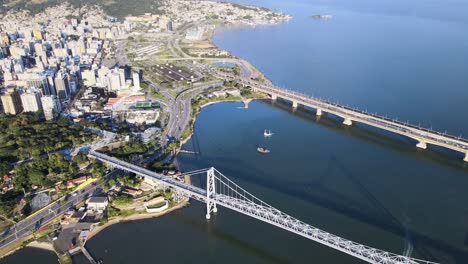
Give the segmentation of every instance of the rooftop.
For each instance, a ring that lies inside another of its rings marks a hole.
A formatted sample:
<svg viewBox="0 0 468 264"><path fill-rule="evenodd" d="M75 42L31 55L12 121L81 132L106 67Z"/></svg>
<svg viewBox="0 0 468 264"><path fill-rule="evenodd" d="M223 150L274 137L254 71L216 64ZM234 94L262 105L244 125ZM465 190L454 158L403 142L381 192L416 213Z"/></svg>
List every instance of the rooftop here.
<svg viewBox="0 0 468 264"><path fill-rule="evenodd" d="M107 197L91 197L88 201L88 203L103 203L107 202L108 198L107 200Z"/></svg>

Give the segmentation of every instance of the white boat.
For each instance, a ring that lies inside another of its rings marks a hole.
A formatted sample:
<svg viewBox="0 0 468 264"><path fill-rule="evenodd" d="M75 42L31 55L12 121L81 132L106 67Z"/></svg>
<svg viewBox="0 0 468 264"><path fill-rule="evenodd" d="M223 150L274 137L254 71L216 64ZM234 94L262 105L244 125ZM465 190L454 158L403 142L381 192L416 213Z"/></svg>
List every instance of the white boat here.
<svg viewBox="0 0 468 264"><path fill-rule="evenodd" d="M271 130L266 131L268 130L264 130L264 137L269 137L273 136L273 132L272 134Z"/></svg>
<svg viewBox="0 0 468 264"><path fill-rule="evenodd" d="M257 147L257 151L262 154L269 154L270 152L270 150L262 146L258 146L260 147Z"/></svg>

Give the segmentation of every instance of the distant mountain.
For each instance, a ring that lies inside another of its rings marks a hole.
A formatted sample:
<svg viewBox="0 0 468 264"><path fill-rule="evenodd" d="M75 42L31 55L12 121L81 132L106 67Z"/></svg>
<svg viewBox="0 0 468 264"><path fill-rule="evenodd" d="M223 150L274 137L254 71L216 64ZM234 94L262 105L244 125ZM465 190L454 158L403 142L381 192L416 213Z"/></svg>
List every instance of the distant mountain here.
<svg viewBox="0 0 468 264"><path fill-rule="evenodd" d="M107 14L114 17L122 18L128 15L141 15L145 13L159 13L161 12L157 9L159 5L159 0L67 0L73 6L79 7L88 4L94 5L97 4L103 7ZM63 3L63 0L0 0L0 12L3 13L13 9L28 10L33 14L42 12L45 8L57 5Z"/></svg>

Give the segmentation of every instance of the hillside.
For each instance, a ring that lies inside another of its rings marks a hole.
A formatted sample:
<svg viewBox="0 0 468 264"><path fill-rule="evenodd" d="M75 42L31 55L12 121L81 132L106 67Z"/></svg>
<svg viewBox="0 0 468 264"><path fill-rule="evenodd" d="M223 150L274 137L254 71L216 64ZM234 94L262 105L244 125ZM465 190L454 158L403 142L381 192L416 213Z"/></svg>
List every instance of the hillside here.
<svg viewBox="0 0 468 264"><path fill-rule="evenodd" d="M97 4L103 7L107 14L114 17L122 18L130 14L133 15L141 15L145 13L159 13L158 6L159 0L106 0L102 1L98 0L68 0L69 3L78 7L88 4L94 5ZM16 9L29 10L33 14L42 12L45 8L57 5L64 2L61 0L0 0L0 13L6 12L12 9Z"/></svg>

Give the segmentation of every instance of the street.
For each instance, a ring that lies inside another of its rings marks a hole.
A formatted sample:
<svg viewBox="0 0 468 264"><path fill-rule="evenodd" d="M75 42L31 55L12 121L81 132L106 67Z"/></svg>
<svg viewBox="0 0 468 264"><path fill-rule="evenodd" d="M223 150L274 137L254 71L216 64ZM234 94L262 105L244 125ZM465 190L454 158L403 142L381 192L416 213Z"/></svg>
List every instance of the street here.
<svg viewBox="0 0 468 264"><path fill-rule="evenodd" d="M115 172L115 170L97 181L96 185L90 184L82 189L69 194L65 197L49 205L42 209L37 213L21 221L7 229L1 236L0 245L0 249L4 248L15 241L26 237L55 218L59 215L63 214L68 209L75 206L95 193L98 188L104 183L107 177Z"/></svg>

